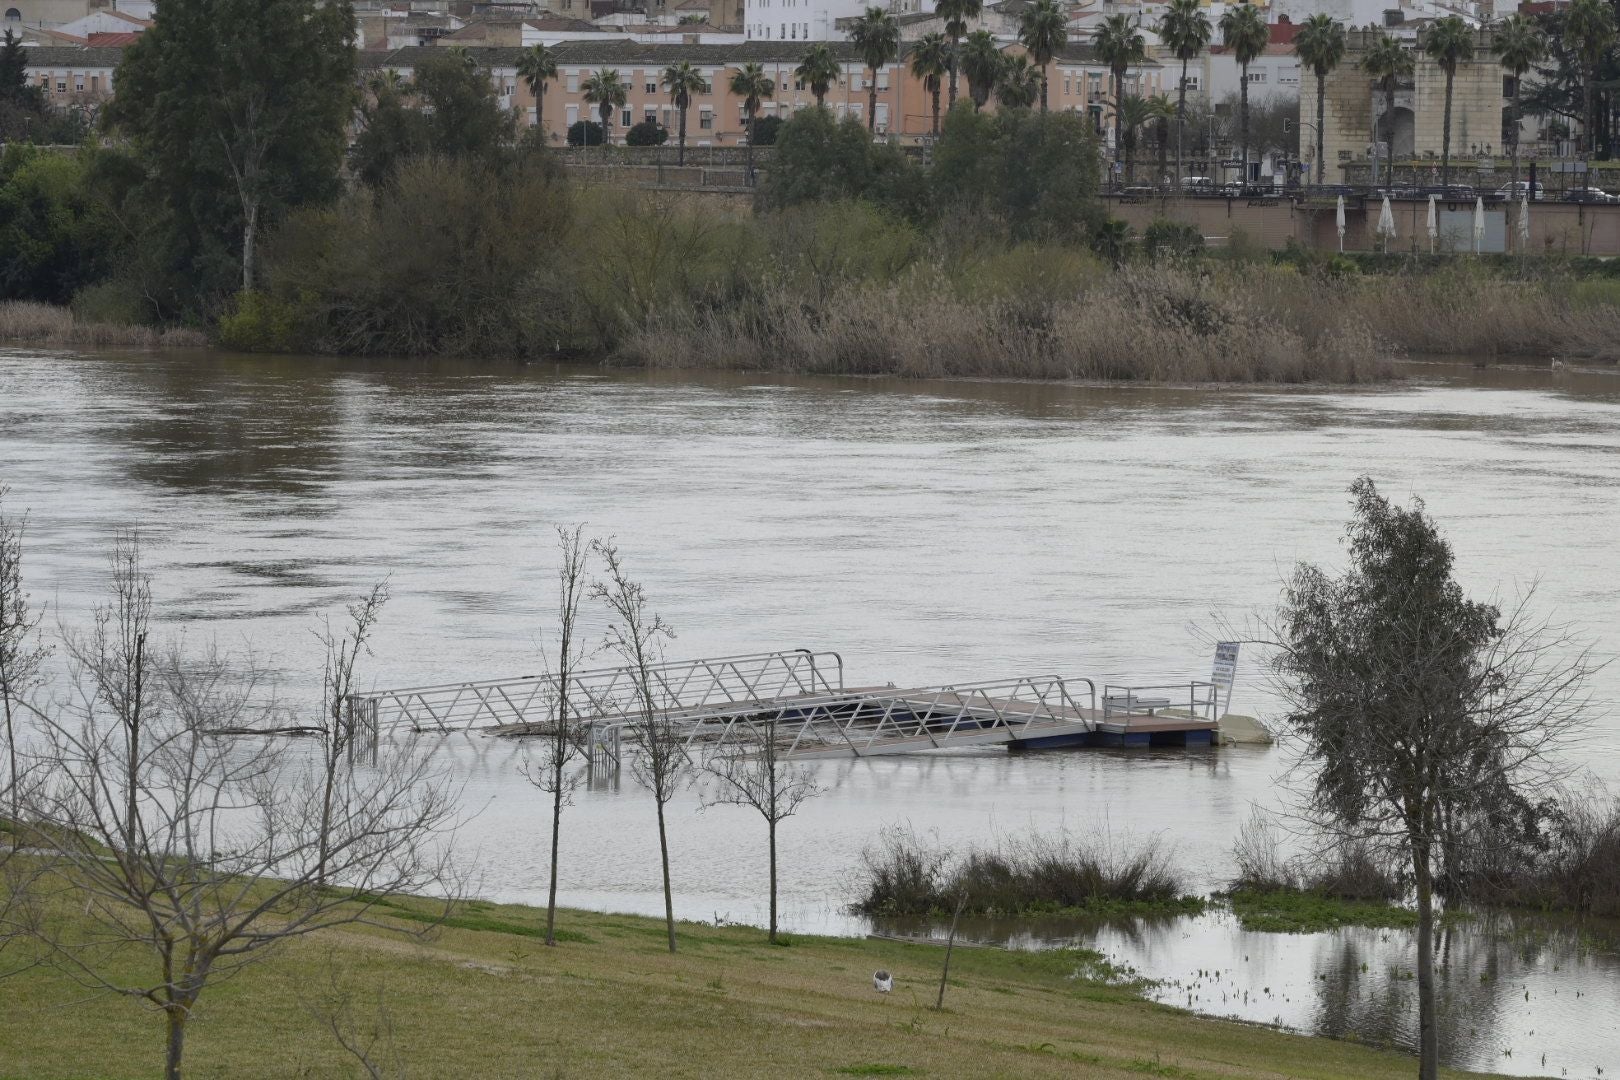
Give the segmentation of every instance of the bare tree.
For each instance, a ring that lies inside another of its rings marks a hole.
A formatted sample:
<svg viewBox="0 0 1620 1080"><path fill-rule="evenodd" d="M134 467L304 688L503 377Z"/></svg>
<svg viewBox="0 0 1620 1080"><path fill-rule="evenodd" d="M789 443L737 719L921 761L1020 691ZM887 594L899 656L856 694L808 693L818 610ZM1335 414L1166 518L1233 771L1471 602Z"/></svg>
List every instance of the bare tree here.
<svg viewBox="0 0 1620 1080"><path fill-rule="evenodd" d="M136 544L123 538L114 561L114 601L93 634L70 652L69 693L37 714L43 737L40 777L27 791L25 836L48 853L57 920L40 926L35 935L55 964L81 984L127 996L163 1013L166 1023L166 1077L180 1077L188 1024L207 986L237 974L287 940L333 926L371 921L379 901L405 894L458 892L443 848L454 825L454 795L427 757L406 746L393 750L370 769L344 772L327 799L326 775L275 739L224 739L212 733L273 712L251 658L145 646L146 592ZM130 738L130 688L139 687L139 739ZM143 950L155 963L143 974L131 963L130 949Z"/></svg>
<svg viewBox="0 0 1620 1080"><path fill-rule="evenodd" d="M778 943L778 878L777 833L779 824L796 813L802 803L823 791L808 768L785 761L777 717L772 714L737 721L728 737L732 741L710 759L706 770L721 781L710 803L753 807L764 819L768 829L769 885L769 943Z"/></svg>
<svg viewBox="0 0 1620 1080"><path fill-rule="evenodd" d="M604 562L608 579L592 585L592 596L606 604L617 620L609 625L606 646L621 657L629 671L635 699L631 709L632 773L653 795L656 805L669 952L677 949L668 853L666 808L686 776L690 764L681 735L669 710L660 707L660 693L654 689L652 669L660 662L662 641L675 635L657 613L649 613L643 586L628 579L618 549L609 541L595 540L590 547Z"/></svg>
<svg viewBox="0 0 1620 1080"><path fill-rule="evenodd" d="M588 589L586 575L589 547L583 540L581 525L557 528L561 560L558 571L558 646L552 673L554 707L551 728L547 731L539 761L525 772L531 783L552 795L552 818L549 884L545 944L554 946L561 817L564 806L571 804L571 795L579 780L566 772L568 764L582 751L582 730L575 717L571 697L571 682L587 654L579 634L579 612Z"/></svg>
<svg viewBox="0 0 1620 1080"><path fill-rule="evenodd" d="M23 547L27 516L14 520L6 515L3 505L10 489L0 485L0 707L3 711L7 766L4 788L11 819L17 818L20 806L21 778L17 741L18 725L32 695L40 686L40 667L51 652L49 648L38 640L37 629L42 613L33 610L22 580Z"/></svg>
<svg viewBox="0 0 1620 1080"><path fill-rule="evenodd" d="M1590 659L1563 631L1531 618L1524 603L1504 617L1496 606L1468 600L1452 576L1453 553L1419 500L1404 509L1390 504L1366 477L1351 486L1356 511L1346 533L1351 567L1334 579L1315 566L1300 566L1288 586L1275 629L1274 672L1290 706L1287 727L1302 740L1309 781L1309 806L1321 825L1344 839L1380 845L1410 864L1417 898L1420 1077L1435 1078L1439 1057L1433 939L1436 870L1456 860L1456 850L1482 825L1493 835L1539 829L1558 768L1553 751L1582 723Z"/></svg>
<svg viewBox="0 0 1620 1080"><path fill-rule="evenodd" d="M306 1009L333 1037L340 1047L357 1061L369 1080L406 1080L408 1070L395 1042L395 1025L383 990L378 988L375 1007L365 1017L357 1013L354 993L340 983L336 969L332 968L328 973L329 990L306 1001Z"/></svg>
<svg viewBox="0 0 1620 1080"><path fill-rule="evenodd" d="M343 635L334 634L329 618L323 616L321 628L316 635L324 647L326 656L323 677L321 838L316 869L316 881L321 884L326 878L327 844L325 836L334 811L334 802L339 796L345 771L353 765L357 721L350 700L355 688L355 675L360 656L371 656L369 642L390 595L386 580L374 585L364 597L347 607L349 622Z"/></svg>

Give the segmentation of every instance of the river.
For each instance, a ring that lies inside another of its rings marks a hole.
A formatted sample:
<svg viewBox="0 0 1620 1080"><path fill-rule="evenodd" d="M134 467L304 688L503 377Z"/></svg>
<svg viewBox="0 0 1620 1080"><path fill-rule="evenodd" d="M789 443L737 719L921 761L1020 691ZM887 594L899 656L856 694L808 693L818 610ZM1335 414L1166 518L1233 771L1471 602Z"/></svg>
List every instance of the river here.
<svg viewBox="0 0 1620 1080"><path fill-rule="evenodd" d="M549 627L557 523L586 521L589 533L613 537L675 633L671 659L799 646L839 650L850 685L919 685L1051 672L1124 679L1208 677L1210 633L1268 609L1296 560L1339 561L1349 482L1367 472L1393 497L1420 493L1455 545L1459 577L1474 594L1510 597L1534 583L1536 606L1614 657L1620 581L1620 376L1418 365L1404 384L1374 389L1177 388L831 379L237 356L208 352L74 354L0 350L0 481L30 514L27 579L54 619L80 624L104 588L106 545L115 528L139 529L163 622L253 649L293 703L319 693L315 620L385 575L393 595L364 680L382 686L528 673ZM829 763L817 770L826 789L783 828L785 922L801 932L863 928L843 912L860 852L885 825L907 825L953 847L1036 830L1161 838L1196 888L1214 887L1230 872L1230 841L1253 804L1279 803L1280 751L1233 747L1216 751L1076 752L1010 757L995 751ZM521 745L456 736L443 753L465 788L464 846L493 897L542 901L546 837L540 794L521 779ZM1620 1064L1620 954L1599 947L1553 946L1515 968L1527 981L1558 969L1583 995L1501 1053L1460 1028L1447 1053L1456 1064L1536 1074L1540 1055L1577 1076ZM564 820L564 901L648 913L660 909L650 800L629 782L581 792ZM760 921L764 840L756 815L703 803L694 789L673 804L672 859L680 915ZM1212 915L1202 929L1087 930L1082 936L1181 991L1195 972L1261 952ZM1580 763L1620 787L1620 664L1593 679L1593 726ZM1270 940L1277 982L1324 983L1321 956L1353 945L1382 965L1377 934ZM1273 705L1250 664L1241 665L1234 710L1265 715ZM1289 1026L1344 1033L1299 1008L1274 1010ZM1394 1014L1391 991L1361 988Z"/></svg>

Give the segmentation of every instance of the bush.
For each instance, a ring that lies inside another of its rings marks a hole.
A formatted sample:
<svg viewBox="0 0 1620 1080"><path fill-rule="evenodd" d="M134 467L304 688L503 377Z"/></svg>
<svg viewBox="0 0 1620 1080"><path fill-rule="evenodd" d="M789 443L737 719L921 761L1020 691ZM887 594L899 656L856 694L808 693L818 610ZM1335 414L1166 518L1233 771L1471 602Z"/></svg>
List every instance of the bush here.
<svg viewBox="0 0 1620 1080"><path fill-rule="evenodd" d="M920 167L896 146L874 142L863 124L851 116L835 122L826 109L812 108L800 111L782 126L777 137L774 162L759 193L762 205L775 210L811 202L826 202L862 199L909 220L922 221L931 215L927 179Z"/></svg>
<svg viewBox="0 0 1620 1080"><path fill-rule="evenodd" d="M756 117L752 123L750 133L750 140L754 146L775 146L780 130L786 121L780 116L772 115Z"/></svg>
<svg viewBox="0 0 1620 1080"><path fill-rule="evenodd" d="M645 119L628 129L626 136L626 145L634 147L647 147L663 145L669 137L667 129L655 121Z"/></svg>
<svg viewBox="0 0 1620 1080"><path fill-rule="evenodd" d="M596 121L586 120L578 120L567 128L567 143L571 146L602 146L604 133L602 125Z"/></svg>
<svg viewBox="0 0 1620 1080"><path fill-rule="evenodd" d="M1142 248L1149 259L1156 262L1162 256L1170 258L1185 258L1201 252L1205 246L1203 236L1195 226L1160 218L1152 222L1143 233Z"/></svg>
<svg viewBox="0 0 1620 1080"><path fill-rule="evenodd" d="M1021 840L1007 840L995 849L972 849L956 861L906 828L885 829L876 845L863 853L864 881L852 911L869 915L921 915L951 913L959 898L966 913L1011 915L1079 909L1103 910L1128 906L1197 910L1202 903L1182 895L1182 881L1158 846L1151 842L1130 850L1116 850L1105 838L1088 847L1065 835L1054 838L1033 835Z"/></svg>
<svg viewBox="0 0 1620 1080"><path fill-rule="evenodd" d="M298 345L298 314L293 305L279 301L258 290L238 293L233 309L220 318L216 331L217 341L224 348L249 352L292 352Z"/></svg>
<svg viewBox="0 0 1620 1080"><path fill-rule="evenodd" d="M978 112L962 101L949 112L934 150L934 169L931 179L935 202L940 211L990 215L1003 224L1014 240L1043 238L1085 242L1106 219L1096 195L1099 154L1096 135L1090 124L1075 114L1011 110L994 114Z"/></svg>

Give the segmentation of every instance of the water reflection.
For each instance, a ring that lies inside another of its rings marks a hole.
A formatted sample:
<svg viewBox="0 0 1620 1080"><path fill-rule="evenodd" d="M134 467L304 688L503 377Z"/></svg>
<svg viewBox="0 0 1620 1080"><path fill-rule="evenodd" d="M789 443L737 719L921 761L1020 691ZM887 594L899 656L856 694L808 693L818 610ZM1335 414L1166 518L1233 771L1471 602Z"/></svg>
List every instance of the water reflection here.
<svg viewBox="0 0 1620 1080"><path fill-rule="evenodd" d="M1150 993L1156 1000L1204 1013L1411 1051L1416 1043L1415 935L1412 931L1345 928L1328 933L1291 935L1244 932L1228 912L1215 911L1197 917L964 919L959 932L965 940L1023 950L1082 945L1099 950L1116 966L1156 981ZM1613 1028L1620 971L1620 924L1518 914L1480 913L1474 920L1446 929L1437 943L1437 985L1442 1055L1451 1066L1521 1075L1593 1076L1620 1063L1620 1036ZM879 933L943 938L948 927L935 921L879 918L873 928Z"/></svg>

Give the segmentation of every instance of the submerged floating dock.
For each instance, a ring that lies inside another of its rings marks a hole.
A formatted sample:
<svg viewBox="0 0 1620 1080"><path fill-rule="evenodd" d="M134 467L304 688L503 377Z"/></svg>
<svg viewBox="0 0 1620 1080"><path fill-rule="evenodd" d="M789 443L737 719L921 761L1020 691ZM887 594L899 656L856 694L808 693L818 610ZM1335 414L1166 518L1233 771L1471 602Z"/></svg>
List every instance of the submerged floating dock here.
<svg viewBox="0 0 1620 1080"><path fill-rule="evenodd" d="M647 669L645 681L655 719L695 756L758 752L767 739L779 757L804 760L878 756L965 747L1004 746L1013 751L1084 747L1210 746L1218 741L1218 687L1199 680L1154 685L1098 685L1086 677L1047 675L918 688L844 686L842 657L836 652L798 649L658 664ZM459 732L518 737L553 731L564 688L554 675L537 676L382 690L350 697L347 715L375 739L388 732L449 734ZM576 673L568 680L566 698L573 721L583 727L590 752L617 758L624 732L648 721L639 671L625 666Z"/></svg>

